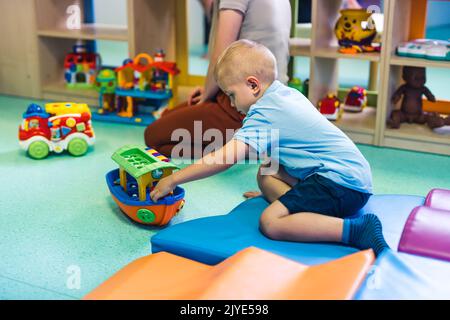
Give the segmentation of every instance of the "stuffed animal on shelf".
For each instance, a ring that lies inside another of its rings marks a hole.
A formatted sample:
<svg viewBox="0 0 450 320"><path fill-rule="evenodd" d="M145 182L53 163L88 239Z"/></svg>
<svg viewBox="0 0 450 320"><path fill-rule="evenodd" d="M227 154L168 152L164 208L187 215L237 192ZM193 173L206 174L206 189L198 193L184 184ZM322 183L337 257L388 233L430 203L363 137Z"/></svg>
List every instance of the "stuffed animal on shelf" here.
<svg viewBox="0 0 450 320"><path fill-rule="evenodd" d="M407 66L403 68L403 79L405 83L397 89L393 95L391 100L394 105L398 103L403 96L403 99L400 110L395 110L392 112L388 121L388 125L392 128L396 129L400 127L401 123L407 122L408 123L428 124L431 129L435 129L446 125L450 125L450 117L444 118L437 113L427 113L423 111L423 103L422 96L424 95L430 102L436 102L436 98L425 85L426 81L426 69L421 67L411 67Z"/></svg>
<svg viewBox="0 0 450 320"><path fill-rule="evenodd" d="M352 54L377 51L381 48L373 46L372 42L373 42L377 34L375 24L371 17L372 13L362 9L346 9L340 11L341 15L335 26L335 34L338 40L340 48L339 50L341 53Z"/></svg>

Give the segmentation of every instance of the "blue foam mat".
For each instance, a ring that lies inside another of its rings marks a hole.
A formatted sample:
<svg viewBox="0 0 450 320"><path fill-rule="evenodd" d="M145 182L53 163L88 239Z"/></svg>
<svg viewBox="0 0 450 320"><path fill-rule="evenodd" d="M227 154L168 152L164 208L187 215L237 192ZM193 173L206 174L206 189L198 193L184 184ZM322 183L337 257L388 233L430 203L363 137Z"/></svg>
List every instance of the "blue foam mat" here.
<svg viewBox="0 0 450 320"><path fill-rule="evenodd" d="M268 204L263 198L259 197L244 202L234 209L227 215L202 218L172 226L161 231L151 239L153 252L165 251L197 261L212 265L220 262L239 251L250 246L254 246L308 265L313 265L328 262L355 252L356 249L333 243L304 243L277 241L271 240L262 235L258 229L259 217ZM378 196L372 196L367 205L359 213L374 213L378 215L383 223L385 237L391 248L397 248L403 226L409 214L414 207L423 204L425 198L416 196L403 196L382 195Z"/></svg>
<svg viewBox="0 0 450 320"><path fill-rule="evenodd" d="M391 249L382 253L377 259L365 280L354 298L358 300L389 300L412 299L417 300L440 299L450 299L450 263L443 261L395 252Z"/></svg>
<svg viewBox="0 0 450 320"><path fill-rule="evenodd" d="M153 252L165 251L194 260L213 265L218 263L250 245L261 248L302 263L312 265L327 262L355 252L355 249L336 244L301 243L274 241L263 236L258 229L258 223L259 217L268 204L263 198L256 198L244 202L226 215L203 218L175 225L161 231L152 238L152 248ZM396 252L404 225L412 209L424 203L424 197L397 195L372 196L367 205L358 214L373 213L378 215L383 224L385 238L393 250L385 251L377 260L355 296L355 299L365 300L376 299L450 299L450 263L443 261L410 255Z"/></svg>

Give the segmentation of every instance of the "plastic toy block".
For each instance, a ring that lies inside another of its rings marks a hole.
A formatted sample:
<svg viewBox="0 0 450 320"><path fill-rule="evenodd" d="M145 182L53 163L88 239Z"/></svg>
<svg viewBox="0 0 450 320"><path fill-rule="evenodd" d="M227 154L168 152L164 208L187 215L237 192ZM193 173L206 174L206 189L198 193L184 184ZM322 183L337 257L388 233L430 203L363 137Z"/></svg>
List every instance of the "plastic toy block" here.
<svg viewBox="0 0 450 320"><path fill-rule="evenodd" d="M156 157L150 154L143 148L136 146L125 146L120 149L113 154L112 158L117 164L125 169L129 174L135 178L138 178L154 170L169 168L176 169L179 167L171 163L162 162Z"/></svg>

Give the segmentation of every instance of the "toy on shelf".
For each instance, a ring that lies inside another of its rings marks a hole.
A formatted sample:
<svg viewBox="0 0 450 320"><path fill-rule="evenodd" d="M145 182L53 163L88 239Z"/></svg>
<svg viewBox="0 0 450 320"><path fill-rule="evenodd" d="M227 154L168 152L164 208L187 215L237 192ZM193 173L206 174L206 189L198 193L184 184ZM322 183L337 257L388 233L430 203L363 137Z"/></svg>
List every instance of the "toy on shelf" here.
<svg viewBox="0 0 450 320"><path fill-rule="evenodd" d="M333 94L328 94L325 98L321 99L318 103L318 108L320 112L321 113L329 120L335 121L340 119L342 115L343 110L341 107L341 102L337 96Z"/></svg>
<svg viewBox="0 0 450 320"><path fill-rule="evenodd" d="M94 88L96 76L100 68L101 64L100 56L96 53L91 51L88 46L81 42L79 42L73 46L73 52L66 55L64 63L65 77L67 87L80 89L85 88Z"/></svg>
<svg viewBox="0 0 450 320"><path fill-rule="evenodd" d="M364 9L345 9L340 11L341 15L335 26L335 34L338 40L340 47L339 52L349 54L354 54L358 53L379 51L380 47L373 44L373 42L377 34L375 23L372 18L372 13Z"/></svg>
<svg viewBox="0 0 450 320"><path fill-rule="evenodd" d="M303 83L301 79L297 78L293 78L288 82L288 86L292 88L296 89L300 92L305 96L308 97L308 93L309 81L307 78Z"/></svg>
<svg viewBox="0 0 450 320"><path fill-rule="evenodd" d="M117 86L117 82L116 75L114 71L110 69L104 69L99 72L96 79L96 87L99 92L99 102L100 108L97 112L100 114L102 114L116 111L115 110L115 91Z"/></svg>
<svg viewBox="0 0 450 320"><path fill-rule="evenodd" d="M141 148L137 146L124 146L118 150L113 154L112 159L119 165L119 169L115 169L106 175L106 179L108 187L114 200L125 214L133 220L141 224L161 226L167 224L182 208L184 204L184 190L177 186L173 192L165 197L158 200L156 203L151 200L150 193L159 180L172 174L178 167L167 158L151 148Z"/></svg>
<svg viewBox="0 0 450 320"><path fill-rule="evenodd" d="M413 67L405 66L403 69L403 80L406 82L396 90L391 99L394 105L398 103L403 98L400 110L393 110L387 123L391 128L398 129L403 122L423 124L427 123L430 129L436 129L450 124L450 117L444 118L436 112L427 113L423 111L423 103L422 96L424 95L430 102L436 102L436 99L429 89L425 86L426 80L426 69L421 67Z"/></svg>
<svg viewBox="0 0 450 320"><path fill-rule="evenodd" d="M45 109L36 104L30 104L23 116L23 121L19 129L19 139L21 147L26 150L31 158L38 159L43 159L52 151L56 153L60 153L67 149L72 156L82 156L88 151L88 147L93 145L95 141L95 137L91 122L91 113L87 104L65 103L50 103L45 105Z"/></svg>
<svg viewBox="0 0 450 320"><path fill-rule="evenodd" d="M133 59L126 59L121 67L115 69L116 82L110 72L103 70L97 78L97 87L100 92L100 102L101 108L99 114L94 114L94 119L106 121L147 125L154 121L154 117L151 113L156 111L164 105L173 106L173 100L174 78L179 72L176 63L165 61L165 53L161 50L156 53L154 57L144 53L139 54ZM111 97L113 93L112 87L107 87L110 82L117 84L114 91L115 99ZM105 96L106 92L110 96Z"/></svg>
<svg viewBox="0 0 450 320"><path fill-rule="evenodd" d="M354 86L348 93L344 103L343 106L344 111L351 112L361 112L367 105L367 91L363 88L358 86Z"/></svg>
<svg viewBox="0 0 450 320"><path fill-rule="evenodd" d="M429 39L418 39L407 42L400 43L397 49L397 55L402 56L414 58L422 58L431 60L444 61L450 61L450 42L448 41L437 40Z"/></svg>

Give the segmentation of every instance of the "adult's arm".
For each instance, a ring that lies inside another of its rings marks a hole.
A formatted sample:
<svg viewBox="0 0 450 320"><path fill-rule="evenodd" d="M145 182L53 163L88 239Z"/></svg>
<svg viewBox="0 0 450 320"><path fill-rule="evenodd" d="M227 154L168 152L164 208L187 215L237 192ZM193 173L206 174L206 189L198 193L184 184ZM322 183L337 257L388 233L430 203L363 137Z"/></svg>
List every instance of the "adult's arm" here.
<svg viewBox="0 0 450 320"><path fill-rule="evenodd" d="M238 39L244 17L243 13L237 10L229 9L220 9L218 16L218 20L216 26L216 34L215 34L213 47L211 51L207 76L204 90L205 90L204 94L200 101L201 102L214 98L218 92L219 88L213 76L215 66L219 57L226 48L232 43Z"/></svg>

